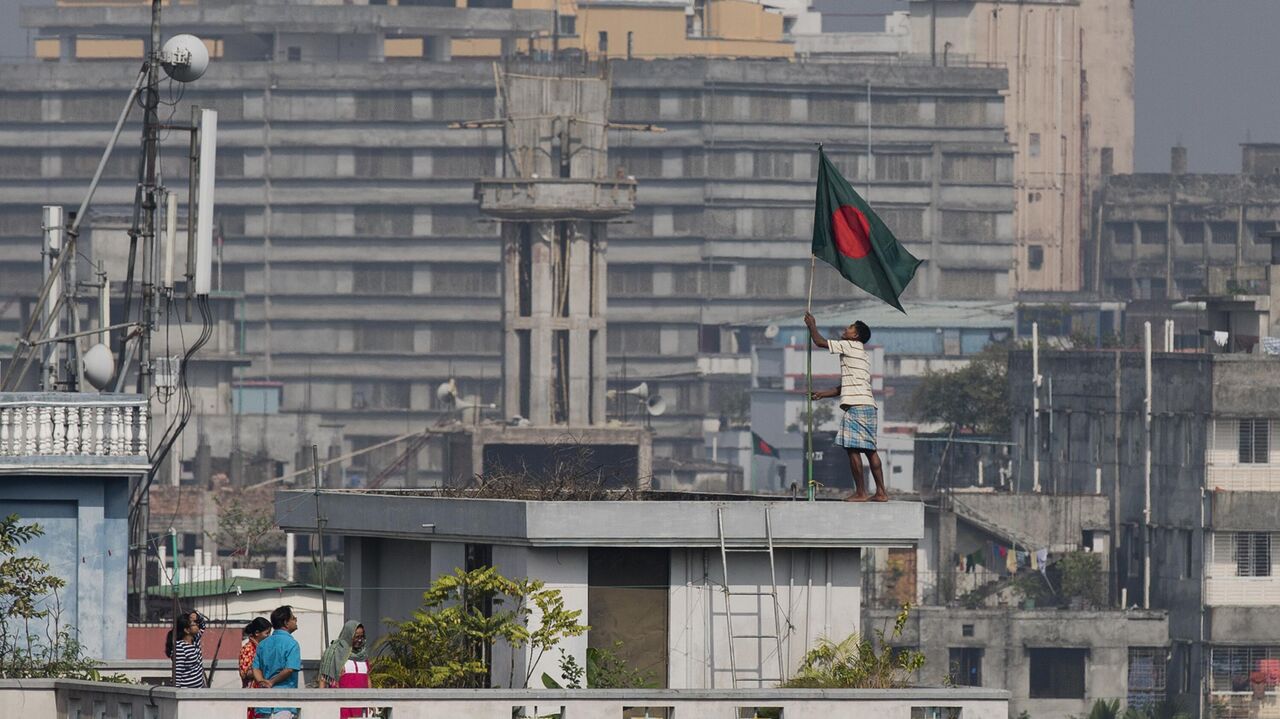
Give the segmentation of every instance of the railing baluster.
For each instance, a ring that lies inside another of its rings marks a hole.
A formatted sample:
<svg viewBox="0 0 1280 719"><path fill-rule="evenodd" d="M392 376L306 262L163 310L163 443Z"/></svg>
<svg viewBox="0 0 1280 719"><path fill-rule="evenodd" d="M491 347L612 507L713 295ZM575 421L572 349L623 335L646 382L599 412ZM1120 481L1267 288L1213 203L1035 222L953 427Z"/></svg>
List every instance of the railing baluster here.
<svg viewBox="0 0 1280 719"><path fill-rule="evenodd" d="M66 423L65 427L66 437L66 446L65 450L66 454L74 456L80 454L80 427L79 406L72 405L66 408Z"/></svg>
<svg viewBox="0 0 1280 719"><path fill-rule="evenodd" d="M138 431L137 454L139 456L145 457L149 455L148 435L149 415L149 411L147 406L144 404L138 406Z"/></svg>
<svg viewBox="0 0 1280 719"><path fill-rule="evenodd" d="M37 451L38 424L37 417L37 408L33 406L29 406L25 408L24 417L24 428L26 440L26 454L32 456L36 455Z"/></svg>
<svg viewBox="0 0 1280 719"><path fill-rule="evenodd" d="M66 408L60 405L54 407L52 411L52 454L60 456L67 454L66 437Z"/></svg>
<svg viewBox="0 0 1280 719"><path fill-rule="evenodd" d="M123 437L122 426L122 409L118 406L114 406L109 409L110 415L110 424L109 447L108 454L112 456L120 456L122 453Z"/></svg>
<svg viewBox="0 0 1280 719"><path fill-rule="evenodd" d="M105 439L105 408L99 406L94 409L94 422L95 434L94 455L102 456L106 454Z"/></svg>
<svg viewBox="0 0 1280 719"><path fill-rule="evenodd" d="M12 409L8 407L0 407L0 456L9 456L13 453L10 446L10 422Z"/></svg>

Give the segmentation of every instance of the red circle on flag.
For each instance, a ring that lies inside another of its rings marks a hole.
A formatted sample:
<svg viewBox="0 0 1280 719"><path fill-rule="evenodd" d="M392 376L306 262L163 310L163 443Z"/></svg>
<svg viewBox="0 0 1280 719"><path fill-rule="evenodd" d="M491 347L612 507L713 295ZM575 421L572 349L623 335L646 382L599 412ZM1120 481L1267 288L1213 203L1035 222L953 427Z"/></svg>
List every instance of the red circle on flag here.
<svg viewBox="0 0 1280 719"><path fill-rule="evenodd" d="M870 253L871 249L869 224L865 215L855 207L847 205L841 205L831 216L831 229L837 250L843 255L855 259L861 259Z"/></svg>

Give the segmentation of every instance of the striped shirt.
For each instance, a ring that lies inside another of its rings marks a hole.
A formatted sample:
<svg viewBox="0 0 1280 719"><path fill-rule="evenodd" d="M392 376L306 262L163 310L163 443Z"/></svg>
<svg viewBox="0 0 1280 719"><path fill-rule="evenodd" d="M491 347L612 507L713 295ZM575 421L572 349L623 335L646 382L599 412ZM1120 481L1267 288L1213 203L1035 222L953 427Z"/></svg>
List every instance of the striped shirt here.
<svg viewBox="0 0 1280 719"><path fill-rule="evenodd" d="M193 643L181 641L176 642L174 647L175 677L175 686L182 688L205 688L205 679L200 641L200 637L198 634Z"/></svg>
<svg viewBox="0 0 1280 719"><path fill-rule="evenodd" d="M870 360L862 342L854 340L833 340L828 340L828 352L839 356L841 369L841 384L840 403L841 407L876 405L872 390L871 381Z"/></svg>

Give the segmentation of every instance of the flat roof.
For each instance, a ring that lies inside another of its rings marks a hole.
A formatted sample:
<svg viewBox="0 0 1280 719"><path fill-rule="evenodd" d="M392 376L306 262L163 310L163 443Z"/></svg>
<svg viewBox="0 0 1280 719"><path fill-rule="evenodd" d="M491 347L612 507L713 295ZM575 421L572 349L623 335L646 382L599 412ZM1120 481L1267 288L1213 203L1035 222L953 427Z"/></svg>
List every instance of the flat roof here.
<svg viewBox="0 0 1280 719"><path fill-rule="evenodd" d="M907 328L947 328L1012 329L1016 319L1016 304L1008 301L903 301L904 313L878 299L865 299L814 308L814 314L819 327L842 326L856 319L861 319L875 330ZM770 324L786 327L803 326L803 314L794 312L769 316L754 320L735 323L739 326L764 326Z"/></svg>
<svg viewBox="0 0 1280 719"><path fill-rule="evenodd" d="M317 514L325 518L325 532L350 536L387 537L543 547L600 546L719 547L719 523L722 515L726 544L733 546L762 546L765 540L765 515L768 508L775 547L818 547L915 546L923 537L923 504L909 500L882 503L816 502L747 498L740 500L545 501L440 497L409 491L330 491L285 490L275 494L276 522L287 532L315 532Z"/></svg>
<svg viewBox="0 0 1280 719"><path fill-rule="evenodd" d="M282 580L252 577L232 577L224 579L204 580L177 584L178 597L195 598L268 591L275 592L292 589L297 590L302 589L321 590L321 586L317 584L299 583ZM159 596L172 596L175 587L168 585L156 585L146 587L147 594ZM343 593L343 587L330 586L325 588L329 592Z"/></svg>

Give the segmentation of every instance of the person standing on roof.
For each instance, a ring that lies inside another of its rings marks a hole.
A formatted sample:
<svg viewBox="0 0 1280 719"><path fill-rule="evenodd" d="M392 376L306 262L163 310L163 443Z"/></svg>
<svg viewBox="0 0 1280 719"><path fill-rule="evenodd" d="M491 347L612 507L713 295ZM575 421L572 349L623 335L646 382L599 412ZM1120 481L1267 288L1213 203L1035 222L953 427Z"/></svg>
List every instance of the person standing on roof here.
<svg viewBox="0 0 1280 719"><path fill-rule="evenodd" d="M811 399L816 400L838 397L843 414L835 442L847 452L856 492L847 501L887 501L888 497L884 482L881 462L877 452L878 415L871 385L870 361L864 345L871 338L871 329L860 319L846 327L839 339L827 340L816 327L816 321L812 314L805 312L804 319L814 345L840 357L841 381L840 387L812 392ZM876 485L875 495L867 496L862 460L865 455Z"/></svg>

